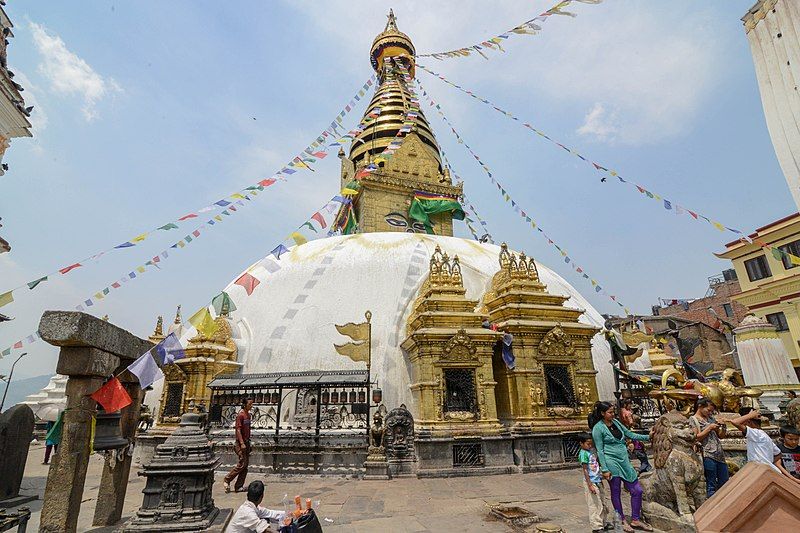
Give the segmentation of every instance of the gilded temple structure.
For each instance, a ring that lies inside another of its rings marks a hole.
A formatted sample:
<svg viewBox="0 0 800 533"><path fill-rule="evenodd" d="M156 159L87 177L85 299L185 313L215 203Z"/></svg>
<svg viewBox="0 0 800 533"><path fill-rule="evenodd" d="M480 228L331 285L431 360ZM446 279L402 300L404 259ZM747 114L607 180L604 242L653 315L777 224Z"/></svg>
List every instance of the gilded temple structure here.
<svg viewBox="0 0 800 533"><path fill-rule="evenodd" d="M215 448L223 457L223 468L234 461L230 424L243 397L254 397L251 470L275 473L363 473L367 452L368 424L375 412L385 414L398 409L407 414L401 435L389 435L389 450L404 449L403 472L423 477L483 473L516 472L558 467L577 460L576 432L585 431L587 411L597 399L613 399L610 347L599 332L605 320L574 287L540 262L508 247L453 236L459 231L461 184L453 184L436 138L414 92L415 50L411 39L399 30L392 13L386 26L372 44L369 58L378 82L350 151L340 150L341 172L338 180L350 201L337 220L349 221L333 235L296 246L277 257L269 255L246 270L259 284L249 292L233 281L224 290L236 310L217 318L219 329L211 339L192 337L186 350L187 357L165 369L164 391L158 391L160 424L171 424L192 405L207 406ZM333 345L343 342L335 324L360 322L366 310L371 310L369 371L364 359L337 352ZM157 328L154 342L164 334Z"/></svg>

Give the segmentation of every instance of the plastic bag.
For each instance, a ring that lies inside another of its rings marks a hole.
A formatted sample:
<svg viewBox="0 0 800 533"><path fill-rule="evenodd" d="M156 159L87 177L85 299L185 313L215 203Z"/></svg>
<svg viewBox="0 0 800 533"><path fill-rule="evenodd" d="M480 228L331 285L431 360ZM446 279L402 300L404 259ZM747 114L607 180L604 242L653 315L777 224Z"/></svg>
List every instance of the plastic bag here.
<svg viewBox="0 0 800 533"><path fill-rule="evenodd" d="M306 513L297 518L294 523L296 530L290 533L323 533L323 531L319 520L313 509L309 509Z"/></svg>

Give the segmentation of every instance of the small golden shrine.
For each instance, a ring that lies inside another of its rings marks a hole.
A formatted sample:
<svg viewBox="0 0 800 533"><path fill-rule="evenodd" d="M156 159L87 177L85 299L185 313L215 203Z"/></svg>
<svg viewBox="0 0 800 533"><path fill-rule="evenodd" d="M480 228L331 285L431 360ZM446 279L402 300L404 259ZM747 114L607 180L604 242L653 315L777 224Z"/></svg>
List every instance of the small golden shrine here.
<svg viewBox="0 0 800 533"><path fill-rule="evenodd" d="M512 371L499 358L495 358L494 375L497 382L497 407L500 420L509 424L516 432L530 430L536 432L585 430L586 415L598 399L591 353L591 339L598 332L595 327L577 322L583 311L563 305L569 297L548 293L539 278L535 262L523 253L514 255L503 242L499 256L500 270L495 274L490 288L484 296L483 303L491 322L500 330L513 336L513 352L516 366Z"/></svg>
<svg viewBox="0 0 800 533"><path fill-rule="evenodd" d="M467 433L471 435L496 434L500 429L495 401L495 383L492 370L493 348L502 335L482 326L485 317L475 312L478 302L466 299L458 256L450 259L438 246L431 258L429 276L424 282L407 323L408 336L401 346L407 353L412 369L410 386L419 410L417 422L420 428L430 429L432 435L442 431L451 434Z"/></svg>
<svg viewBox="0 0 800 533"><path fill-rule="evenodd" d="M215 321L217 327L213 334L208 337L200 333L191 339L185 349L186 356L162 367L165 376L158 417L159 425L178 425L181 415L194 409L208 409L211 397L211 390L206 386L216 375L236 373L242 365L237 362L237 349L232 337L232 330L228 320L229 314L226 308ZM155 330L150 340L156 344L164 339L162 317L159 316ZM181 327L180 305L179 305L174 324L168 333L179 333L176 329Z"/></svg>

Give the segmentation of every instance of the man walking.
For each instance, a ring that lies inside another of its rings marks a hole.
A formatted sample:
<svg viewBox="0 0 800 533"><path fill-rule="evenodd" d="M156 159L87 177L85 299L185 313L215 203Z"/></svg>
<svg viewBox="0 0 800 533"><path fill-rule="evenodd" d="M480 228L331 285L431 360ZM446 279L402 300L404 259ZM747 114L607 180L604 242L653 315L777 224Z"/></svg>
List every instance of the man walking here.
<svg viewBox="0 0 800 533"><path fill-rule="evenodd" d="M234 450L238 458L238 462L230 472L225 476L223 485L226 493L230 491L230 482L236 479L234 490L239 493L243 488L248 469L250 452L251 420L250 411L254 401L250 398L245 398L242 405L242 410L238 413L235 423L235 439Z"/></svg>

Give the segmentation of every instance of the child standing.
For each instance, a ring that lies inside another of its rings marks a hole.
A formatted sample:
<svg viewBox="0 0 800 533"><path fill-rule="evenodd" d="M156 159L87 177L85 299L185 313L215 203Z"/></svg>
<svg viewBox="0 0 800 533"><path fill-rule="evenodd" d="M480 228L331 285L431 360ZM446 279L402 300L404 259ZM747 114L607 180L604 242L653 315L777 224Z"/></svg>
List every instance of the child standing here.
<svg viewBox="0 0 800 533"><path fill-rule="evenodd" d="M796 481L800 482L800 430L788 426L780 428L781 438L777 441L777 446L780 451L780 462L778 466L783 472L791 477Z"/></svg>
<svg viewBox="0 0 800 533"><path fill-rule="evenodd" d="M578 437L581 448L578 454L578 460L581 465L584 479L584 491L590 515L589 520L593 533L611 529L612 525L605 523L608 513L602 481L602 475L596 452L593 447L593 441L591 435L582 432Z"/></svg>

